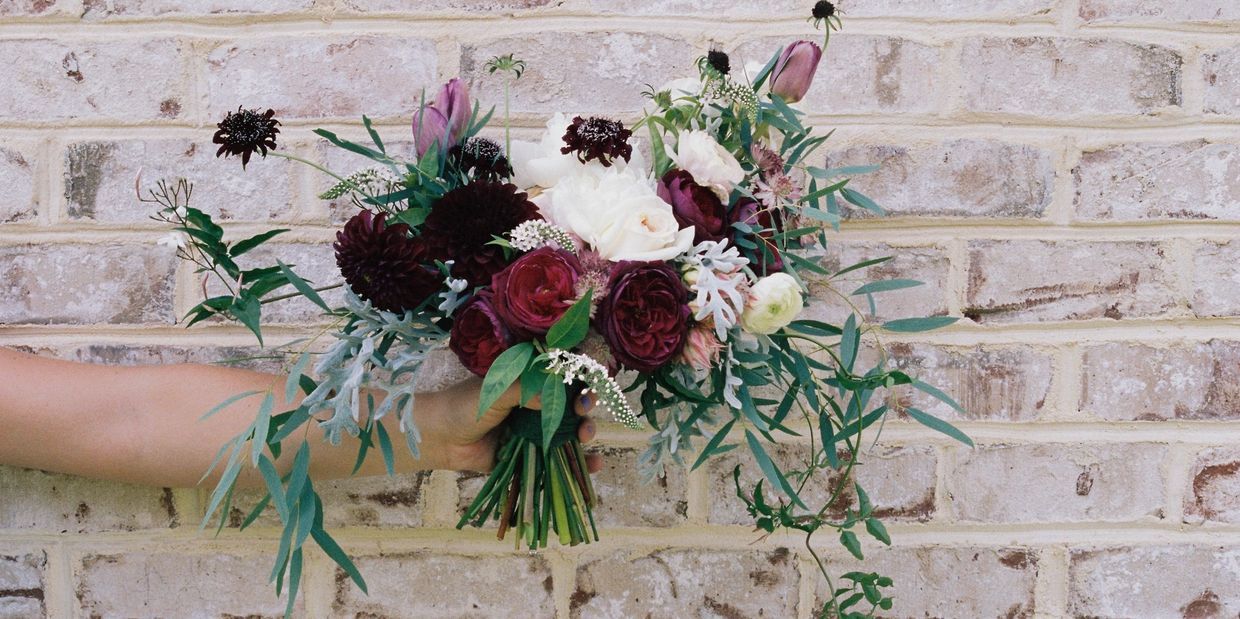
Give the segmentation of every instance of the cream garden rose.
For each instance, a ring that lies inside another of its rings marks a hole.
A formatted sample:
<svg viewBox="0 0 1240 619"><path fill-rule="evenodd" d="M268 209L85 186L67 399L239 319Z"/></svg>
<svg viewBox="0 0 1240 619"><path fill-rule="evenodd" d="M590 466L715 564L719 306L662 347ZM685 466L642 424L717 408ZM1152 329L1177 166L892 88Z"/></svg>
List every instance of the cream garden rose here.
<svg viewBox="0 0 1240 619"><path fill-rule="evenodd" d="M562 179L553 187L534 199L541 211L550 221L574 234L609 261L663 261L673 259L689 250L693 245L694 231L693 227L681 228L676 220L671 207L659 197L650 181L630 170L618 170L613 168L601 172L585 170Z"/></svg>
<svg viewBox="0 0 1240 619"><path fill-rule="evenodd" d="M722 199L726 201L734 186L744 180L745 174L736 158L706 131L688 131L680 134L675 149L667 146L667 153L677 167L690 173L698 184L709 187Z"/></svg>
<svg viewBox="0 0 1240 619"><path fill-rule="evenodd" d="M794 278L785 273L776 273L759 279L750 289L747 303L741 318L741 324L745 331L756 334L771 334L790 324L800 313L803 306L803 299L801 287Z"/></svg>

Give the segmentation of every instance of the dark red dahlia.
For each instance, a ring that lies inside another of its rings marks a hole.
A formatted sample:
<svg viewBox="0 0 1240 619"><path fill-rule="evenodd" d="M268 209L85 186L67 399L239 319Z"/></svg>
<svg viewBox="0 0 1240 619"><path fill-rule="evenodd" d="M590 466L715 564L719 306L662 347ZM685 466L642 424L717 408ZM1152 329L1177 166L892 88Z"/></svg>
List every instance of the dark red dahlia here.
<svg viewBox="0 0 1240 619"><path fill-rule="evenodd" d="M632 134L621 122L598 117L583 118L578 115L567 129L563 139L567 146L560 148L563 154L577 153L578 160L584 163L595 159L608 168L614 159L622 158L627 162L631 159L632 148L628 141Z"/></svg>
<svg viewBox="0 0 1240 619"><path fill-rule="evenodd" d="M384 213L376 214L361 209L337 234L337 240L334 246L338 266L351 289L360 297L369 301L378 309L395 312L416 308L439 289L442 283L439 273L425 264L431 261L426 244L420 238L411 236L409 228L406 224L387 225Z"/></svg>
<svg viewBox="0 0 1240 619"><path fill-rule="evenodd" d="M268 151L277 149L276 136L280 131L277 127L280 123L274 116L275 112L270 108L263 114L257 110L249 110L239 107L237 112L229 112L222 121L217 124L217 130L213 137L213 143L221 145L215 156L224 156L241 155L243 168L247 165L253 153L258 151L264 158Z"/></svg>
<svg viewBox="0 0 1240 619"><path fill-rule="evenodd" d="M448 192L434 204L422 227L422 234L430 248L432 258L446 262L453 261L452 276L468 281L472 287L489 283L492 275L502 270L508 263L502 248L491 243L496 237L505 235L522 222L540 218L537 206L528 200L528 195L511 184L488 181L475 181Z"/></svg>

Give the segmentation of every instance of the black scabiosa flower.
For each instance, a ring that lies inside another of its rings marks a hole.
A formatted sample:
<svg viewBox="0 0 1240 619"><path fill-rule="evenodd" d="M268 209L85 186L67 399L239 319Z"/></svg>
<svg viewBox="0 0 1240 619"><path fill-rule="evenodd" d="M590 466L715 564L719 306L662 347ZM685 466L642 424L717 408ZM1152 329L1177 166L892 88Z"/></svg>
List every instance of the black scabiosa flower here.
<svg viewBox="0 0 1240 619"><path fill-rule="evenodd" d="M366 210L361 210L347 222L343 229L337 233L337 240L334 246L337 263L346 281L355 294L369 301L378 309L397 312L416 308L441 287L442 279L437 270L426 266L430 260L425 242L421 238L411 236L409 227L404 224L386 225L386 213L374 214Z"/></svg>
<svg viewBox="0 0 1240 619"><path fill-rule="evenodd" d="M473 286L489 284L492 276L508 265L503 248L492 243L495 237L502 237L522 222L540 219L537 206L528 200L528 195L512 184L477 180L450 191L433 204L421 230L431 250L431 257L445 262L452 260L452 276L466 280Z"/></svg>
<svg viewBox="0 0 1240 619"><path fill-rule="evenodd" d="M479 137L473 137L461 145L454 146L449 153L450 159L455 162L458 168L465 173L472 173L474 178L478 180L494 181L505 180L511 177L513 173L511 166L500 145L496 142L487 138Z"/></svg>
<svg viewBox="0 0 1240 619"><path fill-rule="evenodd" d="M560 148L563 154L577 153L578 160L584 163L593 160L597 160L608 168L614 159L622 158L628 163L632 153L632 148L627 141L632 135L631 130L626 129L622 122L598 117L591 117L587 119L577 116L562 137L567 146Z"/></svg>
<svg viewBox="0 0 1240 619"><path fill-rule="evenodd" d="M834 16L836 12L836 8L833 3L826 0L820 0L814 4L812 11L812 15L815 20L824 20Z"/></svg>
<svg viewBox="0 0 1240 619"><path fill-rule="evenodd" d="M708 51L706 58L709 65L722 76L728 75L730 71L730 58L725 52L715 49Z"/></svg>
<svg viewBox="0 0 1240 619"><path fill-rule="evenodd" d="M274 116L274 111L270 108L264 113L254 110L243 109L239 106L238 111L228 113L222 121L218 123L212 142L221 145L215 156L224 156L241 155L243 168L247 165L252 154L258 151L264 158L268 151L277 149L276 136L280 131L277 127L280 123Z"/></svg>

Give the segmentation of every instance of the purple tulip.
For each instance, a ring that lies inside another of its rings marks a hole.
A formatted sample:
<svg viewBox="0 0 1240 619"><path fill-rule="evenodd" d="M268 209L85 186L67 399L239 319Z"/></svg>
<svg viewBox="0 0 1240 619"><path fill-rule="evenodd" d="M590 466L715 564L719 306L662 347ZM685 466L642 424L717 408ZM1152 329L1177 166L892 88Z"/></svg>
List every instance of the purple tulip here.
<svg viewBox="0 0 1240 619"><path fill-rule="evenodd" d="M413 129L415 148L419 158L423 157L426 153L438 144L438 148L446 148L453 141L447 118L442 112L431 105L427 105L418 113L414 116L412 129Z"/></svg>
<svg viewBox="0 0 1240 619"><path fill-rule="evenodd" d="M471 113L471 107L468 86L458 78L453 78L442 87L435 100L434 105L446 118L450 127L452 137L460 137L466 129Z"/></svg>
<svg viewBox="0 0 1240 619"><path fill-rule="evenodd" d="M822 56L822 49L814 42L802 40L796 42L784 49L773 71L771 81L771 92L781 97L788 103L798 102L806 95L812 84L817 68Z"/></svg>

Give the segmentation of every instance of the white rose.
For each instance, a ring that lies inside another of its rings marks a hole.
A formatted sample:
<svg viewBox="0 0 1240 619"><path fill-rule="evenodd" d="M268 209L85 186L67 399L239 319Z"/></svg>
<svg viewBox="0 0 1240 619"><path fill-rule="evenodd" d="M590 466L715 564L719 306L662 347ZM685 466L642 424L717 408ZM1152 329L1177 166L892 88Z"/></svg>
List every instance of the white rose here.
<svg viewBox="0 0 1240 619"><path fill-rule="evenodd" d="M571 123L570 117L562 113L556 113L546 124L544 133L539 142L513 140L509 159L514 171L512 182L523 191L535 187L549 189L566 177L577 174L584 169L597 174L609 170L596 160L582 165L575 154L562 154L561 149L564 145L563 137ZM612 166L623 170L630 165L643 170L646 165L639 149L635 148L630 163L620 159L612 162Z"/></svg>
<svg viewBox="0 0 1240 619"><path fill-rule="evenodd" d="M725 201L734 186L744 180L744 172L736 158L716 141L710 134L704 131L689 131L681 133L675 149L667 145L667 154L677 167L690 173L698 184L709 187Z"/></svg>
<svg viewBox="0 0 1240 619"><path fill-rule="evenodd" d="M669 205L657 196L652 182L630 170L617 170L613 168L601 173L586 171L565 178L535 199L543 215L553 223L576 235L606 259L613 261L631 260L642 261L670 260L688 251L693 246L694 228L680 228Z"/></svg>
<svg viewBox="0 0 1240 619"><path fill-rule="evenodd" d="M759 279L750 289L749 298L741 318L742 327L748 332L756 334L771 334L790 324L800 313L803 306L802 291L795 279L786 273L776 273Z"/></svg>

